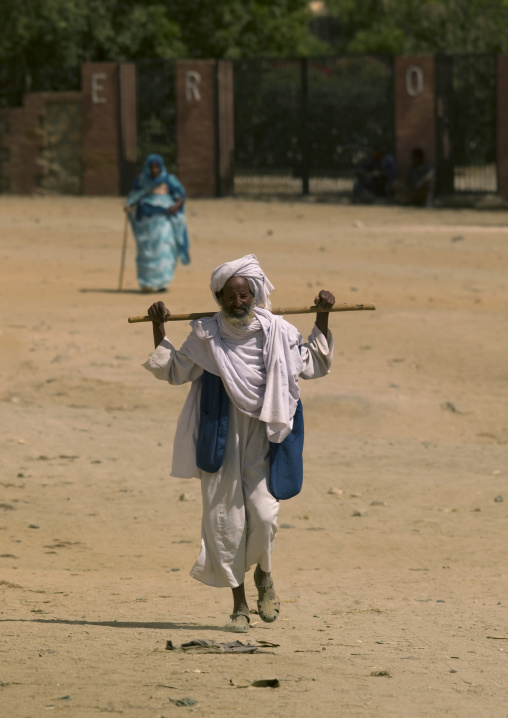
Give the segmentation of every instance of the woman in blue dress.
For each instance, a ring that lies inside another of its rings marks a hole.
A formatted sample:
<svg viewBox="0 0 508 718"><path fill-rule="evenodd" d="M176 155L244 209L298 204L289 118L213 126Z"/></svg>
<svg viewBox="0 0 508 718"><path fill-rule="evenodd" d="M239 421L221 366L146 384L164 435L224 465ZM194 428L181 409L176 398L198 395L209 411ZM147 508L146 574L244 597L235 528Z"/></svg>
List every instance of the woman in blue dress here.
<svg viewBox="0 0 508 718"><path fill-rule="evenodd" d="M145 160L142 172L135 181L132 189L126 201L125 210L128 215L137 244L137 277L142 292L164 291L172 280L178 259L184 264L190 263L189 244L184 207L185 199L185 189L175 176L167 172L163 159L160 155L151 154Z"/></svg>

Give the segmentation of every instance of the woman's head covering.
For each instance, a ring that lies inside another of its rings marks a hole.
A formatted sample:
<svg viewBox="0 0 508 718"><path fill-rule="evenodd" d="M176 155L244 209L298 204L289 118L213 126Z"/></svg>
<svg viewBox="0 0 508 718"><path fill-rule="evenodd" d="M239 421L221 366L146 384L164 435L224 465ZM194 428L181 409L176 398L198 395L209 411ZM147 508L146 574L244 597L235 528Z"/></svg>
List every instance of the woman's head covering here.
<svg viewBox="0 0 508 718"><path fill-rule="evenodd" d="M271 310L271 305L269 296L274 287L262 270L255 255L249 254L240 259L225 263L216 268L212 273L210 287L215 301L219 304L216 294L222 290L225 284L231 277L236 276L244 277L248 282L250 288L254 296L256 305Z"/></svg>
<svg viewBox="0 0 508 718"><path fill-rule="evenodd" d="M158 154L149 154L145 160L140 178L142 188L146 188L150 186L158 185L167 180L167 170L162 156ZM161 171L159 176L155 178L152 177L150 169L152 164L158 165Z"/></svg>

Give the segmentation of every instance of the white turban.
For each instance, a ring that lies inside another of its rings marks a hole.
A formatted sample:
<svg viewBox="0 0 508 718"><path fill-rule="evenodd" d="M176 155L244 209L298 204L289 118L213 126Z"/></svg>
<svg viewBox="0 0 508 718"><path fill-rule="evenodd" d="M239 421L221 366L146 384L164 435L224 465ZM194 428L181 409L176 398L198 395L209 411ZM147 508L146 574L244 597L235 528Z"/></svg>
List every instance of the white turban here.
<svg viewBox="0 0 508 718"><path fill-rule="evenodd" d="M225 284L231 277L236 276L244 277L248 282L250 288L254 296L256 305L271 310L271 305L269 296L274 287L263 272L255 255L249 254L240 259L225 263L216 268L212 273L210 287L215 301L219 304L216 294L222 290Z"/></svg>

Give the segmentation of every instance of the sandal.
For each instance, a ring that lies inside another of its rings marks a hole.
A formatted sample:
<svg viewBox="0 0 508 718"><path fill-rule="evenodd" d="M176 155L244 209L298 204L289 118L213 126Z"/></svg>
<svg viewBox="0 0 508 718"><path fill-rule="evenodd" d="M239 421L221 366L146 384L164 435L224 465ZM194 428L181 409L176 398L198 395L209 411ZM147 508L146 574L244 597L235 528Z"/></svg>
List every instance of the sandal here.
<svg viewBox="0 0 508 718"><path fill-rule="evenodd" d="M249 629L250 619L249 615L240 611L238 611L230 615L231 622L224 626L224 630L231 632L238 633L248 633Z"/></svg>
<svg viewBox="0 0 508 718"><path fill-rule="evenodd" d="M270 579L270 583L265 586L260 586L256 584L258 591L258 596L257 607L260 618L265 622L270 623L275 621L278 617L280 610L280 602L273 587L273 580Z"/></svg>

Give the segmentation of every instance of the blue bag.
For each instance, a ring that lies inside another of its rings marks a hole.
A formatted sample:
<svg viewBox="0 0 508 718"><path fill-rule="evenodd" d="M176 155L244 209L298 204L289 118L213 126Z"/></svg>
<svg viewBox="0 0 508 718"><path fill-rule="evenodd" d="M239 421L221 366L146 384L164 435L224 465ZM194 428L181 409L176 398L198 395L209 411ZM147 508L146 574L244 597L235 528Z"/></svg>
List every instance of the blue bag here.
<svg viewBox="0 0 508 718"><path fill-rule="evenodd" d="M208 473L216 473L222 466L224 459L228 429L229 398L220 377L204 371L201 380L200 418L196 454L196 465L202 470ZM304 427L302 403L299 398L293 420L293 430L280 444L269 442L270 461L269 491L278 500L289 499L301 492L303 480L303 461Z"/></svg>
<svg viewBox="0 0 508 718"><path fill-rule="evenodd" d="M304 442L304 429L303 410L301 401L299 398L293 421L293 428L290 434L279 444L270 442L270 470L269 489L274 498L281 500L289 499L301 492L303 480L303 459L302 455Z"/></svg>
<svg viewBox="0 0 508 718"><path fill-rule="evenodd" d="M229 398L224 388L221 378L204 370L201 380L200 418L196 452L196 464L200 469L209 473L216 473L222 466L224 459L228 427L228 420Z"/></svg>

